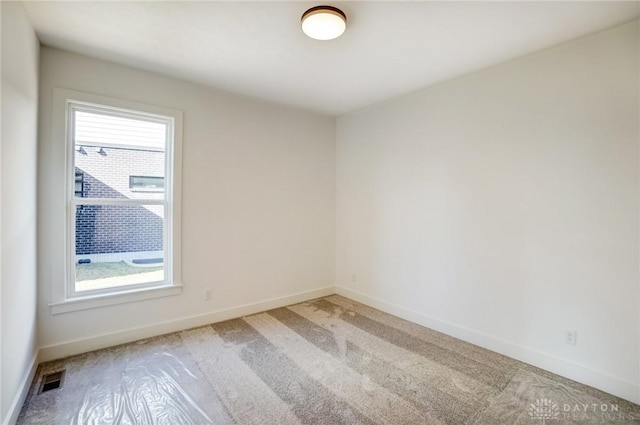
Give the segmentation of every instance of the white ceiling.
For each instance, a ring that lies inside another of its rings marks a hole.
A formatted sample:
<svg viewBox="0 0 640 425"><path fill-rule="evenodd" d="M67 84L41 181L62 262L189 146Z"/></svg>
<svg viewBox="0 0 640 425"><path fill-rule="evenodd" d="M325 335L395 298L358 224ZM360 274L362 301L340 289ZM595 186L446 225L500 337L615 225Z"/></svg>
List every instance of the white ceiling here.
<svg viewBox="0 0 640 425"><path fill-rule="evenodd" d="M307 38L300 30L300 17L307 8L326 3L322 1L260 2L29 2L25 5L43 44L188 80L239 93L331 114L339 114L506 61L638 18L640 2L450 2L399 2L331 1L327 3L341 8L347 14L348 28L341 38L331 41L318 41Z"/></svg>

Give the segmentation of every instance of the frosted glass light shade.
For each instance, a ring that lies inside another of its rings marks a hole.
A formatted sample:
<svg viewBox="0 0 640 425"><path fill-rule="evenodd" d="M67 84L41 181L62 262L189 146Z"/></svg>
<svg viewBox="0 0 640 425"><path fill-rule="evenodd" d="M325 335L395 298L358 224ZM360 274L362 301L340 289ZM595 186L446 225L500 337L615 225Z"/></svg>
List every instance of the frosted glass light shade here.
<svg viewBox="0 0 640 425"><path fill-rule="evenodd" d="M302 31L311 38L319 40L329 40L334 39L342 35L346 29L346 15L339 9L329 6L317 6L306 11L302 16Z"/></svg>

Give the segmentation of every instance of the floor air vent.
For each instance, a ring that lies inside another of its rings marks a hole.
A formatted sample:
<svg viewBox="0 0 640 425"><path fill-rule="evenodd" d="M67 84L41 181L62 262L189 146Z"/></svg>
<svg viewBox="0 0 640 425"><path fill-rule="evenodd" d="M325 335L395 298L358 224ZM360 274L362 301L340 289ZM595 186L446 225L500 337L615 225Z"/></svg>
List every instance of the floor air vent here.
<svg viewBox="0 0 640 425"><path fill-rule="evenodd" d="M61 371L55 372L49 374L45 374L42 379L42 383L41 384L39 393L43 393L50 390L56 389L61 387L63 383L66 370Z"/></svg>

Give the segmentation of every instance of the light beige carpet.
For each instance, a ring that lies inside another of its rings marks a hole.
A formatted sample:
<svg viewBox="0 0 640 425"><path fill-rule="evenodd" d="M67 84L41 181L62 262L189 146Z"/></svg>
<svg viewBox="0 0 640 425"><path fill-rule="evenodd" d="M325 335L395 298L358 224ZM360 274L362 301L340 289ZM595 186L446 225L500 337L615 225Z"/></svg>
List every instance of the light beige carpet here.
<svg viewBox="0 0 640 425"><path fill-rule="evenodd" d="M41 365L19 419L18 424L164 424L171 425L194 424L265 424L453 424L640 424L640 406L434 331L397 318L339 296L332 296L238 319L69 358ZM63 387L37 395L41 374L64 368L68 371Z"/></svg>

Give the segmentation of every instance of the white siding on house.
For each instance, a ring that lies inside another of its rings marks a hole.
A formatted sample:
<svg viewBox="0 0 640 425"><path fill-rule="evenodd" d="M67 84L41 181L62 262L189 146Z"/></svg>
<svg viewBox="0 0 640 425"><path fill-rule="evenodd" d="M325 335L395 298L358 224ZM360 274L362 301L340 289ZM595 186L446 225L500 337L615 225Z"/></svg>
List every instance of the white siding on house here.
<svg viewBox="0 0 640 425"><path fill-rule="evenodd" d="M75 116L75 145L87 144L101 146L135 146L145 149L165 150L167 124L140 119L135 119L81 111L76 111Z"/></svg>

